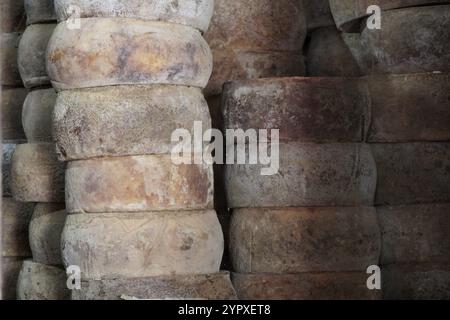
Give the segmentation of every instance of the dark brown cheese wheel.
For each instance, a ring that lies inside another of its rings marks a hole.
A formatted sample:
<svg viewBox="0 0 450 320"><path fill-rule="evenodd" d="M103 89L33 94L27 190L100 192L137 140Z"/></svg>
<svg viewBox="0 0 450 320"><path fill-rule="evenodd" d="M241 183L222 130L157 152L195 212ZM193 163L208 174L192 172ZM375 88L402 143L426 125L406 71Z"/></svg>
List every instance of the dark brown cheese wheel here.
<svg viewBox="0 0 450 320"><path fill-rule="evenodd" d="M23 88L2 88L1 93L1 105L2 115L1 113L2 135L3 143L8 142L25 141L25 135L24 130L22 126L22 110L24 101L27 95L27 90Z"/></svg>
<svg viewBox="0 0 450 320"><path fill-rule="evenodd" d="M28 260L23 263L19 276L17 286L17 296L18 300L70 300L70 291L67 287L67 280L66 273L63 269L34 262L30 260Z"/></svg>
<svg viewBox="0 0 450 320"><path fill-rule="evenodd" d="M29 93L24 103L22 117L23 126L28 142L30 143L49 142L53 142L52 131L52 125L53 111L55 107L56 99L56 93L54 89L37 89L39 90L34 90Z"/></svg>
<svg viewBox="0 0 450 320"><path fill-rule="evenodd" d="M369 76L368 81L371 100L371 120L367 138L369 142L397 142L420 141L450 141L450 110L449 105L450 75L443 73L424 73L420 74Z"/></svg>
<svg viewBox="0 0 450 320"><path fill-rule="evenodd" d="M330 0L329 2L332 13L337 26L341 29L347 29L352 28L357 21L358 20L368 16L369 14L367 13L369 6L375 5L380 7L381 10L386 11L402 8L412 7L416 7L420 10L420 6L423 6L435 4L448 4L450 1L446 0L391 0L387 1L383 0ZM382 16L382 20L385 13L383 11Z"/></svg>
<svg viewBox="0 0 450 320"><path fill-rule="evenodd" d="M117 157L69 162L66 174L66 201L68 213L84 213L127 212L186 210L208 209L213 208L213 170L211 165L194 165L188 164L176 165L172 162L171 155L152 155L148 156Z"/></svg>
<svg viewBox="0 0 450 320"><path fill-rule="evenodd" d="M450 204L431 204L400 206L378 207L377 208L382 235L383 247L381 258L381 264L385 265L397 263L422 262L445 262L450 263Z"/></svg>
<svg viewBox="0 0 450 320"><path fill-rule="evenodd" d="M24 8L24 0L4 0L0 2L0 33L19 32L25 30L25 24L26 18Z"/></svg>
<svg viewBox="0 0 450 320"><path fill-rule="evenodd" d="M0 42L0 47L2 51L0 56L1 78L1 85L3 86L22 87L23 85L21 77L19 72L17 59L18 55L18 50L21 33L4 33L0 35L1 44Z"/></svg>
<svg viewBox="0 0 450 320"><path fill-rule="evenodd" d="M47 68L54 87L59 90L118 85L157 84L166 84L192 86L202 88L206 86L212 71L212 55L210 49L198 30L185 26L155 21L120 18L81 18L80 28L70 28L64 21L58 25L48 46Z"/></svg>
<svg viewBox="0 0 450 320"><path fill-rule="evenodd" d="M412 143L390 144L376 144L372 145L372 150L375 158L378 174L376 201L376 205L399 205L444 202L450 202L450 143L443 143Z"/></svg>
<svg viewBox="0 0 450 320"><path fill-rule="evenodd" d="M231 282L229 272L216 273L201 275L179 275L159 276L143 278L115 279L91 280L82 281L81 285L82 289L72 291L72 300L235 300L237 297Z"/></svg>
<svg viewBox="0 0 450 320"><path fill-rule="evenodd" d="M50 80L47 73L46 66L46 51L49 40L55 28L56 24L37 24L35 25L30 25L25 31L20 41L18 56L18 66L23 83L26 88L32 88L50 85Z"/></svg>
<svg viewBox="0 0 450 320"><path fill-rule="evenodd" d="M57 204L53 203L45 204L41 203L37 204L30 222L29 231L30 245L33 257L33 261L44 264L51 265L62 265L61 250L61 237L66 218L66 213L64 210L64 204Z"/></svg>
<svg viewBox="0 0 450 320"><path fill-rule="evenodd" d="M203 31L207 30L213 13L214 5L214 0L178 0L174 2L170 0L90 0L55 0L55 9L60 21L77 18L104 17L134 18L139 19L159 21L163 21L190 26Z"/></svg>
<svg viewBox="0 0 450 320"><path fill-rule="evenodd" d="M51 143L42 143L38 144L25 144L17 146L12 158L11 175L11 187L13 195L18 201L29 202L64 202L64 183L65 165L57 161L55 149L55 145Z"/></svg>
<svg viewBox="0 0 450 320"><path fill-rule="evenodd" d="M368 290L366 283L369 275L362 271L360 272L326 273L275 274L244 274L232 273L232 281L237 293L239 299L244 300L354 300L381 300L381 290Z"/></svg>
<svg viewBox="0 0 450 320"><path fill-rule="evenodd" d="M27 25L41 23L52 22L56 21L56 16L54 6L54 0L25 0L25 9L27 17Z"/></svg>
<svg viewBox="0 0 450 320"><path fill-rule="evenodd" d="M233 213L230 229L230 248L233 270L239 273L285 273L365 271L369 266L378 264L381 247L380 233L375 208L369 207L327 208L250 209L235 209Z"/></svg>
<svg viewBox="0 0 450 320"><path fill-rule="evenodd" d="M427 263L425 264L396 264L384 267L382 270L383 291L384 299L389 300L446 300L450 299L450 264Z"/></svg>
<svg viewBox="0 0 450 320"><path fill-rule="evenodd" d="M312 31L310 35L311 39L307 48L306 60L307 76L319 76L340 77L344 76L351 77L355 77L363 75L357 61L339 33L334 25L333 26L321 28Z"/></svg>
<svg viewBox="0 0 450 320"><path fill-rule="evenodd" d="M31 256L28 233L28 227L33 212L34 204L17 202L11 198L3 198L2 201L2 256L7 257L27 257Z"/></svg>
<svg viewBox="0 0 450 320"><path fill-rule="evenodd" d="M202 128L203 132L211 128L211 120L206 102L199 88L179 86L121 86L63 91L59 92L54 114L54 136L58 149L59 158L64 161L89 159L99 157L162 154L170 154L176 143L171 142L172 133L177 129L186 129L193 137L195 122Z"/></svg>
<svg viewBox="0 0 450 320"><path fill-rule="evenodd" d="M226 129L241 129L245 131L249 129L279 129L280 141L321 142L361 142L363 138L365 122L369 120L365 116L368 103L367 90L363 82L356 78L272 78L258 80L236 81L227 83L224 88L222 103L223 113Z"/></svg>
<svg viewBox="0 0 450 320"><path fill-rule="evenodd" d="M373 30L365 28L355 41L351 45L354 56L360 59L359 63L364 74L403 74L427 72L446 72L450 71L450 28L450 5L443 5L401 9L384 12L382 16L382 28Z"/></svg>
<svg viewBox="0 0 450 320"><path fill-rule="evenodd" d="M74 214L68 216L62 237L62 251L64 266L78 265L81 269L83 279L91 279L98 280L104 277L133 278L166 275L176 275L215 273L219 271L224 246L222 230L215 211L178 211L174 212L156 212L100 214Z"/></svg>
<svg viewBox="0 0 450 320"><path fill-rule="evenodd" d="M372 206L374 201L376 182L376 167L369 146L361 144L349 144L345 143L333 144L281 143L279 147L279 168L276 172L276 156L271 159L271 165L244 165L236 164L227 166L225 172L225 181L229 208L255 208L321 206Z"/></svg>

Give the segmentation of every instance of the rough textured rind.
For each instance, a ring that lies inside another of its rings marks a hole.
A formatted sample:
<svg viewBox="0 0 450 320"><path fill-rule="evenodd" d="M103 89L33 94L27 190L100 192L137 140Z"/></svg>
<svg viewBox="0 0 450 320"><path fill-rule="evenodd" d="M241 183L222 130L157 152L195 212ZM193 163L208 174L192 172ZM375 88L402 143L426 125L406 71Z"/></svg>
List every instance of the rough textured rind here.
<svg viewBox="0 0 450 320"><path fill-rule="evenodd" d="M304 2L305 12L307 23L308 30L311 30L324 27L331 26L335 26L335 22L331 13L329 2L328 0L306 0Z"/></svg>
<svg viewBox="0 0 450 320"><path fill-rule="evenodd" d="M16 146L16 144L11 144L3 143L2 146L2 192L4 197L10 197L12 196L11 187L11 164L12 156L15 150Z"/></svg>
<svg viewBox="0 0 450 320"><path fill-rule="evenodd" d="M11 187L14 198L19 201L28 202L64 202L64 177L65 165L57 161L54 143L42 143L40 144L25 144L17 146L12 158L11 175Z"/></svg>
<svg viewBox="0 0 450 320"><path fill-rule="evenodd" d="M52 133L52 116L56 101L56 93L54 89L42 89L31 91L27 96L23 106L22 121L25 134L29 143L48 142L53 142Z"/></svg>
<svg viewBox="0 0 450 320"><path fill-rule="evenodd" d="M248 51L229 48L212 49L213 54L214 66L212 76L203 93L208 97L222 93L222 88L225 82L242 79L254 79L272 77L277 77L300 76L305 74L305 66L304 57L302 52L282 52L260 51Z"/></svg>
<svg viewBox="0 0 450 320"><path fill-rule="evenodd" d="M209 30L205 33L205 37L209 44L213 48L230 48L246 50L289 51L301 51L306 34L306 25L303 4L303 0L280 0L275 2L271 0L215 0L215 4L214 13Z"/></svg>
<svg viewBox="0 0 450 320"><path fill-rule="evenodd" d="M55 10L60 21L69 19L71 16L70 6L77 6L79 11L75 12L82 18L97 17L109 17L132 18L159 21L163 21L185 25L193 27L203 31L207 30L213 13L214 5L214 0L180 0L176 1L168 0L126 0L128 1L117 0L55 0Z"/></svg>
<svg viewBox="0 0 450 320"><path fill-rule="evenodd" d="M70 300L70 295L71 293L66 284L67 280L65 271L63 269L36 263L28 260L23 263L19 276L17 287L17 296L18 300Z"/></svg>
<svg viewBox="0 0 450 320"><path fill-rule="evenodd" d="M199 87L205 87L211 74L212 68L212 55L208 45L197 30L181 25L159 22L120 18L86 18L81 20L81 25L79 29L69 29L65 22L60 23L55 30L48 47L47 68L54 87L58 90L105 86L133 84L169 84Z"/></svg>
<svg viewBox="0 0 450 320"><path fill-rule="evenodd" d="M66 218L66 213L64 210L64 204L54 204L37 204L30 222L29 231L30 245L34 262L50 265L62 265L61 250L61 236Z"/></svg>
<svg viewBox="0 0 450 320"><path fill-rule="evenodd" d="M378 227L376 211L373 207L350 207L346 208L299 208L277 209L235 209L233 213L230 229L230 252L233 265L233 270L239 273L277 273L330 272L365 271L369 265L378 265L381 246L380 231Z"/></svg>
<svg viewBox="0 0 450 320"><path fill-rule="evenodd" d="M175 212L155 212L102 214L76 214L68 216L62 237L62 251L64 266L76 265L80 266L83 279L93 279L98 280L104 277L116 277L133 278L180 274L201 274L218 272L222 258L224 245L222 231L215 211L179 211Z"/></svg>
<svg viewBox="0 0 450 320"><path fill-rule="evenodd" d="M377 166L378 176L376 199L376 205L399 205L442 202L450 202L450 143L413 143L391 144L373 144L372 149Z"/></svg>
<svg viewBox="0 0 450 320"><path fill-rule="evenodd" d="M374 200L376 181L376 168L369 146L360 144L322 144L280 143L280 167L278 173L270 176L261 176L261 169L269 166L257 165L227 165L225 175L225 180L229 208L240 208L323 206L372 206Z"/></svg>
<svg viewBox="0 0 450 320"><path fill-rule="evenodd" d="M339 28L347 30L358 20L368 16L367 10L370 5L378 5L383 11L387 11L395 9L410 7L416 7L425 5L450 3L448 0L391 0L387 1L383 0L329 0L330 6L336 24Z"/></svg>
<svg viewBox="0 0 450 320"><path fill-rule="evenodd" d="M2 88L1 97L1 114L2 136L3 142L8 141L20 141L25 139L25 134L22 125L21 116L23 103L27 94L26 89L22 88Z"/></svg>
<svg viewBox="0 0 450 320"><path fill-rule="evenodd" d="M1 290L2 300L16 300L17 295L16 291L17 285L17 281L23 262L23 258L11 257L1 257L2 265L2 269L1 267L2 277Z"/></svg>
<svg viewBox="0 0 450 320"><path fill-rule="evenodd" d="M41 23L52 22L56 21L56 16L54 8L54 0L25 0L25 9L27 17L27 25ZM69 0L72 1L74 0Z"/></svg>
<svg viewBox="0 0 450 320"><path fill-rule="evenodd" d="M0 2L0 33L6 33L23 31L25 28L25 20L26 20L24 8L24 0L4 0Z"/></svg>
<svg viewBox="0 0 450 320"><path fill-rule="evenodd" d="M110 279L82 281L81 286L81 290L75 290L72 294L72 300L118 300L127 299L154 300L235 300L237 297L231 282L229 273L225 272L202 275L176 275L129 279Z"/></svg>
<svg viewBox="0 0 450 320"><path fill-rule="evenodd" d="M378 214L382 233L383 247L381 258L381 264L385 265L389 264L413 262L445 262L450 263L450 204L426 204L422 205L382 207L377 207Z"/></svg>
<svg viewBox="0 0 450 320"><path fill-rule="evenodd" d="M89 159L94 157L163 154L170 154L176 143L171 142L172 133L177 129L186 129L194 136L194 121L202 121L203 131L211 128L211 120L206 102L199 88L172 86L117 86L101 88L61 91L58 95L54 116L54 133L57 146L59 159L64 161Z"/></svg>
<svg viewBox="0 0 450 320"><path fill-rule="evenodd" d="M170 155L153 155L151 156L141 156L95 159L70 162L66 172L66 205L69 213L85 213L126 212L209 209L213 207L213 173L212 166L204 165L174 165Z"/></svg>
<svg viewBox="0 0 450 320"><path fill-rule="evenodd" d="M50 85L50 80L47 74L46 65L46 51L49 40L55 28L56 24L38 24L34 25L30 25L25 31L20 41L18 55L18 67L23 83L26 88L33 88L43 86Z"/></svg>
<svg viewBox="0 0 450 320"><path fill-rule="evenodd" d="M381 290L368 290L366 284L368 276L365 272L348 272L344 273L312 273L290 274L244 274L232 273L232 281L237 293L239 299L244 300L353 300L381 300Z"/></svg>
<svg viewBox="0 0 450 320"><path fill-rule="evenodd" d="M7 257L29 257L31 254L28 237L28 226L30 222L34 206L34 204L30 204L17 202L10 198L3 198L2 201L2 247L2 256Z"/></svg>
<svg viewBox="0 0 450 320"><path fill-rule="evenodd" d="M7 33L1 34L0 38L1 40L0 47L2 51L0 56L1 76L1 86L23 86L19 71L17 61L19 41L20 41L21 33L15 33Z"/></svg>
<svg viewBox="0 0 450 320"><path fill-rule="evenodd" d="M401 264L397 265L386 266L382 268L383 295L385 300L446 300L450 299L450 264Z"/></svg>
<svg viewBox="0 0 450 320"><path fill-rule="evenodd" d="M281 0L277 1L267 0L215 0L214 13L209 30L204 35L213 52L214 60L214 68L211 80L205 90L205 96L220 94L223 83L231 80L283 76L296 76L304 74L304 60L302 54L303 45L306 34L306 21L302 0Z"/></svg>
<svg viewBox="0 0 450 320"><path fill-rule="evenodd" d="M361 142L364 136L365 114L368 103L367 91L359 79L345 78L271 78L258 80L236 81L226 84L224 88L222 105L225 124L225 128L230 129L280 129L280 141L323 142Z"/></svg>
<svg viewBox="0 0 450 320"><path fill-rule="evenodd" d="M361 76L362 73L356 60L334 25L331 27L325 27L314 30L310 35L311 39L307 48L306 63L307 76L321 76L338 77L347 76L354 77Z"/></svg>
<svg viewBox="0 0 450 320"><path fill-rule="evenodd" d="M375 30L364 29L360 36L359 45L352 51L363 52L354 54L356 58L360 57L359 65L365 74L401 74L440 71L445 72L450 71L450 30L450 6L428 6L430 7L409 8L383 12L382 29Z"/></svg>
<svg viewBox="0 0 450 320"><path fill-rule="evenodd" d="M420 141L450 141L450 110L449 105L450 75L442 73L422 73L424 74L368 76L368 82L371 99L371 121L367 141L372 142L397 142Z"/></svg>

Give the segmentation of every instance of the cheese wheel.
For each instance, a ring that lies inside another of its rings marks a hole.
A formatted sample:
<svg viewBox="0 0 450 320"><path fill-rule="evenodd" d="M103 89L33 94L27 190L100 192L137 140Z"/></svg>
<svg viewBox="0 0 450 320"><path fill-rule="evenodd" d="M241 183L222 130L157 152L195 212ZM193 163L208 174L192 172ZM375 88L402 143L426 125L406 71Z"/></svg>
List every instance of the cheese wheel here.
<svg viewBox="0 0 450 320"><path fill-rule="evenodd" d="M212 56L209 48L199 31L185 26L161 22L119 18L86 18L81 21L80 28L69 28L65 22L59 24L54 33L48 47L47 68L54 87L58 90L132 84L168 84L201 87L205 87L211 74L212 68Z"/></svg>
<svg viewBox="0 0 450 320"><path fill-rule="evenodd" d="M391 0L387 1L381 0L329 0L330 7L335 21L338 28L348 30L358 23L358 20L363 18L369 16L368 11L369 6L374 5L379 6L381 10L388 11L401 8L414 7L419 7L434 4L441 4L450 3L448 0Z"/></svg>
<svg viewBox="0 0 450 320"><path fill-rule="evenodd" d="M222 272L218 273L201 275L181 275L159 276L143 278L125 279L113 279L91 280L82 281L81 290L74 290L72 293L72 300L234 300L237 298L228 272Z"/></svg>
<svg viewBox="0 0 450 320"><path fill-rule="evenodd" d="M82 160L69 163L66 174L66 205L69 213L82 213L125 212L208 209L213 207L213 173L212 166L204 165L174 165L170 155L151 156L141 156L110 158L102 158L91 160Z"/></svg>
<svg viewBox="0 0 450 320"><path fill-rule="evenodd" d="M165 275L214 273L219 271L224 246L222 231L216 213L212 211L178 211L161 213L156 212L100 214L76 214L68 216L62 237L62 249L63 261L65 266L77 265L81 268L82 278L99 280L105 277L133 278Z"/></svg>
<svg viewBox="0 0 450 320"><path fill-rule="evenodd" d="M450 89L450 75L442 73L423 73L421 74L391 75L369 76L368 82L371 100L371 119L367 141L372 142L398 142L421 141L450 141L450 112L448 96Z"/></svg>
<svg viewBox="0 0 450 320"><path fill-rule="evenodd" d="M380 290L368 290L366 283L369 275L364 272L345 272L341 273L311 273L289 274L244 274L232 273L232 281L237 293L239 299L244 300L360 300L379 300L382 298Z"/></svg>
<svg viewBox="0 0 450 320"><path fill-rule="evenodd" d="M276 172L276 157L272 157L270 165L257 164L253 165L227 165L225 172L225 181L229 208L240 208L324 206L372 206L374 201L376 182L376 167L369 146L361 144L349 144L345 143L333 144L279 143L279 168ZM276 173L272 175L262 175L262 173ZM267 169L271 172L263 172L262 169Z"/></svg>
<svg viewBox="0 0 450 320"><path fill-rule="evenodd" d="M255 79L273 77L277 77L300 76L305 74L305 63L303 53L299 51L293 52L257 51L248 51L231 48L212 49L214 65L210 81L204 91L204 94L208 97L220 94L225 83L229 81L245 79Z"/></svg>
<svg viewBox="0 0 450 320"><path fill-rule="evenodd" d="M384 299L389 300L446 300L450 299L450 264L445 264L430 263L432 264L396 264L384 267L382 268L383 286L383 291Z"/></svg>
<svg viewBox="0 0 450 320"><path fill-rule="evenodd" d="M381 247L380 233L375 209L371 207L344 207L339 208L298 208L276 209L234 209L230 229L230 248L233 270L239 273L288 273L365 271L368 266L378 264Z"/></svg>
<svg viewBox="0 0 450 320"><path fill-rule="evenodd" d="M67 287L67 282L65 270L58 268L37 263L29 260L23 262L23 265L19 275L17 286L17 296L18 300L70 300L70 291Z"/></svg>
<svg viewBox="0 0 450 320"><path fill-rule="evenodd" d="M312 31L310 35L311 39L307 48L307 52L306 56L307 62L306 64L308 76L319 76L340 77L344 76L351 77L355 77L363 75L357 61L334 25L333 26L321 28Z"/></svg>
<svg viewBox="0 0 450 320"><path fill-rule="evenodd" d="M2 131L2 135L3 143L8 142L13 142L21 141L25 140L25 135L24 130L22 126L22 112L23 104L27 95L27 90L23 88L2 88L1 96L2 118L1 116Z"/></svg>
<svg viewBox="0 0 450 320"><path fill-rule="evenodd" d="M102 0L55 0L55 9L58 16L58 20L62 21L73 18L105 17L132 18L159 21L163 21L190 26L203 31L207 30L213 13L214 5L214 0L179 0L175 3L169 0Z"/></svg>
<svg viewBox="0 0 450 320"><path fill-rule="evenodd" d="M61 236L66 218L66 213L64 210L64 204L53 204L37 204L30 222L29 231L30 245L34 262L50 265L62 265L61 250Z"/></svg>
<svg viewBox="0 0 450 320"><path fill-rule="evenodd" d="M215 0L214 13L209 30L205 33L205 37L212 49L228 48L239 49L249 51L256 51L260 50L269 51L302 51L304 41L306 34L306 23L305 12L302 0L279 0L275 2L271 0Z"/></svg>
<svg viewBox="0 0 450 320"><path fill-rule="evenodd" d="M442 202L450 202L450 143L443 143L411 143L389 144L373 144L372 149L377 166L378 176L376 199L376 205L399 205Z"/></svg>
<svg viewBox="0 0 450 320"><path fill-rule="evenodd" d="M29 202L64 202L64 177L65 165L57 161L54 144L48 143L42 143L40 144L28 144L18 145L12 157L11 176L11 187L13 195L18 201Z"/></svg>
<svg viewBox="0 0 450 320"><path fill-rule="evenodd" d="M38 89L30 92L26 98L23 106L22 121L24 130L29 143L49 142L53 142L52 133L52 125L53 111L55 107L56 99L56 93L54 89Z"/></svg>
<svg viewBox="0 0 450 320"><path fill-rule="evenodd" d="M2 49L2 53L0 56L1 78L1 85L4 86L20 87L23 86L19 71L17 59L18 53L18 49L21 33L4 33L0 35L0 46Z"/></svg>
<svg viewBox="0 0 450 320"><path fill-rule="evenodd" d="M382 235L383 249L380 262L384 265L399 263L420 262L450 262L450 204L425 204L420 205L377 207L378 214Z"/></svg>
<svg viewBox="0 0 450 320"><path fill-rule="evenodd" d="M55 28L56 24L37 24L33 25L30 25L25 31L20 41L18 55L18 66L21 77L25 87L28 88L32 88L50 85L50 80L47 73L46 66L46 51L49 40Z"/></svg>
<svg viewBox="0 0 450 320"><path fill-rule="evenodd" d="M279 137L281 141L320 142L361 142L364 136L365 124L368 120L366 114L368 102L367 89L359 79L347 78L271 78L257 80L235 81L225 85L222 105L226 129L241 129L245 131L249 129L279 129ZM261 137L259 141L265 141Z"/></svg>
<svg viewBox="0 0 450 320"><path fill-rule="evenodd" d="M211 127L211 120L206 102L199 88L175 86L161 86L121 86L63 91L59 92L54 114L54 132L59 158L64 161L89 159L97 157L163 154L170 154L176 143L171 142L172 133L177 129L187 129L193 137L195 122L200 122L203 132Z"/></svg>
<svg viewBox="0 0 450 320"><path fill-rule="evenodd" d="M447 31L450 27L450 5L441 5L401 9L384 12L382 16L382 29L376 30L364 29L357 40L349 43L356 57L360 59L358 63L365 74L399 74L429 72L439 71L444 72L450 71L450 35Z"/></svg>
<svg viewBox="0 0 450 320"><path fill-rule="evenodd" d="M10 197L12 196L11 187L11 159L16 147L16 144L11 144L3 143L2 146L2 188L3 196L6 197Z"/></svg>
<svg viewBox="0 0 450 320"><path fill-rule="evenodd" d="M27 25L41 23L52 22L56 21L56 17L53 0L25 0L25 9L27 17Z"/></svg>
<svg viewBox="0 0 450 320"><path fill-rule="evenodd" d="M34 206L34 204L24 203L17 202L10 198L2 198L2 256L7 257L27 257L31 256L28 233L28 226L30 222Z"/></svg>

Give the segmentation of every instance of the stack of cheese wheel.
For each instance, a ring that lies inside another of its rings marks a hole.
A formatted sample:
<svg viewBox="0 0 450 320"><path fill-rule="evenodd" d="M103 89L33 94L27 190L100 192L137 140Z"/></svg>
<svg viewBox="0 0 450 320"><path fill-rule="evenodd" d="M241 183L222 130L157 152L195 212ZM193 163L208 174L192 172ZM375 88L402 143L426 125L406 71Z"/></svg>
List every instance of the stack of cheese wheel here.
<svg viewBox="0 0 450 320"><path fill-rule="evenodd" d="M73 291L72 299L118 299L130 297L137 299L224 299L236 297L228 273L219 273L223 250L223 235L216 213L213 209L213 172L211 166L204 164L175 164L170 154L174 145L170 136L175 129L184 129L193 134L194 122L201 121L204 130L211 127L211 120L206 102L201 91L207 84L212 68L212 57L209 47L201 35L208 27L213 10L213 0L180 0L175 7L170 0L97 0L55 0L55 8L59 23L49 43L47 59L47 68L54 87L58 92L53 121L53 126L59 159L68 163L66 173L66 206L68 214L62 237L62 256L65 267L77 266L81 269L82 289ZM79 20L69 16L75 5Z"/></svg>
<svg viewBox="0 0 450 320"><path fill-rule="evenodd" d="M316 0L314 1L305 1L306 17L308 28L308 35L305 47L306 57L306 72L307 76L334 76L351 77L360 76L361 72L356 60L342 38L341 33L337 29L330 10L329 0Z"/></svg>
<svg viewBox="0 0 450 320"><path fill-rule="evenodd" d="M209 30L205 34L205 38L212 49L213 57L213 70L211 78L204 91L212 118L212 128L223 130L223 118L220 107L222 88L225 82L233 80L253 79L266 77L303 76L305 72L304 56L302 51L307 31L306 25L305 8L302 0L214 0L214 12ZM227 230L230 219L230 215L226 201L223 177L224 166L217 163L214 167L215 189L215 208L218 213L223 229ZM223 261L223 268L230 268L227 249Z"/></svg>
<svg viewBox="0 0 450 320"><path fill-rule="evenodd" d="M244 299L378 299L380 292L367 289L367 267L378 264L380 251L380 234L373 204L375 195L376 173L375 163L369 146L362 143L365 129L365 116L368 97L365 88L357 78L273 78L232 82L224 86L223 109L226 127L230 129L279 129L279 143L271 140L268 148L274 160L279 153L279 170L263 176L261 169L270 165L235 164L227 166L225 177L228 201L233 210L230 232L230 251L234 272L232 279L239 298Z"/></svg>
<svg viewBox="0 0 450 320"><path fill-rule="evenodd" d="M383 248L381 258L384 298L389 299L446 299L450 298L450 137L450 106L448 93L450 89L450 1L405 0L391 1L331 0L330 4L338 27L345 31L346 40L365 75L370 98L370 122L367 133L367 141L371 144L378 171L376 202L382 237ZM374 4L381 8L381 29L370 29L367 25L367 7Z"/></svg>
<svg viewBox="0 0 450 320"><path fill-rule="evenodd" d="M24 6L27 17L26 21L27 27L21 38L18 49L18 69L24 84L28 90L28 94L23 102L21 121L27 142L16 147L12 157L10 183L12 193L15 199L27 205L36 204L33 214L28 221L26 229L32 254L32 260L25 261L20 272L17 284L17 298L23 300L48 300L67 299L70 293L66 287L65 273L62 267L62 261L60 251L60 239L65 217L64 204L64 169L63 164L57 161L56 152L51 133L51 119L56 97L56 93L51 87L50 81L46 71L46 50L49 39L56 25L56 20L53 8L53 1L25 0Z"/></svg>
<svg viewBox="0 0 450 320"><path fill-rule="evenodd" d="M22 261L30 257L31 253L28 243L28 224L30 220L34 205L18 202L13 199L10 186L11 157L17 144L25 143L25 136L22 126L21 120L22 106L27 94L20 77L17 62L17 51L20 37L25 28L25 16L23 0L5 0L0 3L1 52L0 56L1 72L1 95L2 175L2 202L1 207L2 217L0 235L1 233L1 242L0 267L1 271L0 290L0 299L11 300L16 298L16 284Z"/></svg>

